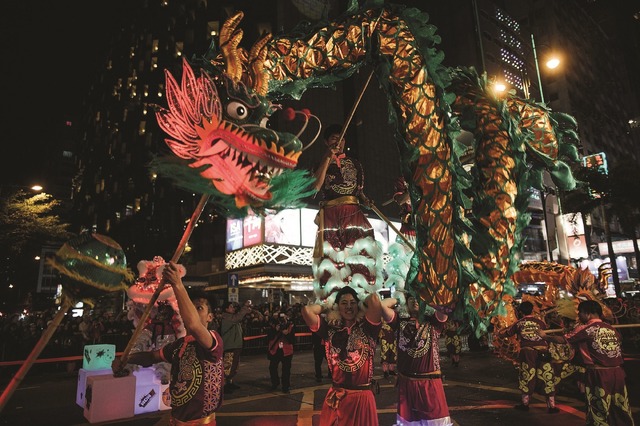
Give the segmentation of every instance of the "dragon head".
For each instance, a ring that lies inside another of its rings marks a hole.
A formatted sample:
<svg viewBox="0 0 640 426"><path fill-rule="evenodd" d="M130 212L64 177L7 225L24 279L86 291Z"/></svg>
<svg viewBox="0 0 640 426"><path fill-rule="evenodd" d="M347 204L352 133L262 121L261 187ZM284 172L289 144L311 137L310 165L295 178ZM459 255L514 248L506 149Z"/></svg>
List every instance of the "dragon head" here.
<svg viewBox="0 0 640 426"><path fill-rule="evenodd" d="M193 173L199 174L198 187L181 182L185 188L216 195L221 203L240 209L248 207L256 209L275 208L281 200L274 196L275 189L291 192L291 185L273 185L282 174L293 173L302 150L302 144L297 137L289 133L280 133L266 127L268 119L277 108L266 97L268 86L268 76L263 65L267 52L265 47L272 36L266 35L253 45L249 53L238 46L243 31L236 28L243 16L240 12L225 22L220 33L220 43L221 53L217 53L214 45L204 57L193 61L201 67L197 75L187 61L183 61L182 81L180 85L169 71L165 71L168 109L160 108L156 113L159 126L171 137L166 139L166 143L176 156L187 161ZM202 178L210 189L202 191L203 185ZM288 199L297 199L289 193ZM306 184L299 187L307 191ZM306 195L301 193L297 200Z"/></svg>

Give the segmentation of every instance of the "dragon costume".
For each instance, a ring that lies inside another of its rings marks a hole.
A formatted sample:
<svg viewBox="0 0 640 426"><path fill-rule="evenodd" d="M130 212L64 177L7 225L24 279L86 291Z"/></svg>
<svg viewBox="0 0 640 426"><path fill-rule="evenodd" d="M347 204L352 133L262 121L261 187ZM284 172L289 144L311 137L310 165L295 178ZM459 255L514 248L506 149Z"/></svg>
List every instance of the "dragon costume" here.
<svg viewBox="0 0 640 426"><path fill-rule="evenodd" d="M298 202L309 188L303 171L294 170L302 148L298 138L262 127L273 109L272 99L299 98L307 89L327 86L349 77L364 66L371 66L389 100L389 113L400 154L402 175L408 184L416 232L416 246L406 278L408 291L418 296L422 306L435 305L467 315L481 329L491 317L504 311L502 296L516 294L510 275L517 269L521 231L528 221L526 210L530 188L541 188L543 170L549 170L559 188L570 189L575 183L563 158L576 158L574 122L568 117L552 113L543 105L510 96L498 98L473 70L449 69L442 65L443 54L436 49L440 39L425 13L413 8L377 2L351 9L332 22L323 22L303 33L276 36L265 34L248 52L240 48L242 11L227 19L220 32L219 50L213 45L205 55L190 61L201 70L197 73L185 62L181 85L167 72L167 96L170 108L157 113L160 126L172 137L166 141L175 153L191 167L173 169L183 185L197 191L216 194L214 200L229 216ZM462 127L475 135L475 170L469 175L459 161L463 148L455 138Z"/></svg>

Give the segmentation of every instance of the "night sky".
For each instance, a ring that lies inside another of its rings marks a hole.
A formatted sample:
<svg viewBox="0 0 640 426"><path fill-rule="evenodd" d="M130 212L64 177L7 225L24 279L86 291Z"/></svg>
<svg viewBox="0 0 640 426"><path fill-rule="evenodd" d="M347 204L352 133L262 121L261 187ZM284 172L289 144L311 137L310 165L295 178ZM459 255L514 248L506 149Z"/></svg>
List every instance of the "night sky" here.
<svg viewBox="0 0 640 426"><path fill-rule="evenodd" d="M74 120L79 112L83 96L87 93L93 75L102 63L109 36L117 25L118 1L100 2L81 0L43 1L21 0L1 1L0 12L0 26L3 57L2 76L2 149L0 172L0 185L29 185L39 176L42 165L41 154L45 146L56 142L53 130L67 120Z"/></svg>
<svg viewBox="0 0 640 426"><path fill-rule="evenodd" d="M42 165L42 155L45 147L56 143L57 137L53 129L58 128L67 120L75 121L79 115L83 96L87 93L92 80L103 64L110 34L119 27L119 21L125 0L93 1L87 0L36 1L30 0L8 0L0 2L0 28L3 58L1 95L2 113L2 149L0 171L0 185L29 185L38 178ZM638 29L640 22L636 21L631 26L633 36L620 32L612 39L632 49L629 58L636 58L635 70L640 69L639 60ZM604 2L591 0L585 3L591 8L603 7L612 9L628 18L635 2L617 0ZM601 23L605 29L619 29L620 20L610 20ZM597 12L594 16L607 16Z"/></svg>

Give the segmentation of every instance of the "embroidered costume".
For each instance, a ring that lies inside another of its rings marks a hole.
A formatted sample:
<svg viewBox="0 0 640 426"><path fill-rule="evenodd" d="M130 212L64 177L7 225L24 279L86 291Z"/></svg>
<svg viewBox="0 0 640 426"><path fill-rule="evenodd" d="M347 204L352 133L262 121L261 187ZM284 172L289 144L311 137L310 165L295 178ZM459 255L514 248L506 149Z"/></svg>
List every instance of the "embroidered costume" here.
<svg viewBox="0 0 640 426"><path fill-rule="evenodd" d="M522 393L522 408L527 407L534 392L537 391L547 397L548 408L555 408L555 375L548 348L548 343L539 336L538 330L543 330L547 328L546 323L532 315L525 315L500 334L506 337L517 335L520 346L518 358L519 378L519 388Z"/></svg>
<svg viewBox="0 0 640 426"><path fill-rule="evenodd" d="M396 375L397 353L397 349L396 334L389 324L383 321L379 337L380 343L380 355L383 372L385 378L388 378L390 374Z"/></svg>
<svg viewBox="0 0 640 426"><path fill-rule="evenodd" d="M216 425L215 412L222 404L222 386L224 378L222 338L216 331L210 331L213 338L213 345L211 349L207 350L200 346L191 335L179 339L163 347L160 351L161 359L172 364L170 385L171 403L171 425L193 424Z"/></svg>
<svg viewBox="0 0 640 426"><path fill-rule="evenodd" d="M325 318L320 317L318 330L313 330L326 341L326 350L328 365L333 379L333 383L326 396L320 417L320 426L377 426L378 422L376 406L374 395L370 388L374 370L374 358L377 338L381 327L381 323L373 324L366 318L359 319L350 327L330 327Z"/></svg>
<svg viewBox="0 0 640 426"><path fill-rule="evenodd" d="M441 377L438 342L444 326L443 322L439 321L437 315L429 317L427 323L421 324L414 318L399 318L397 313L389 324L398 333L398 361L397 365L398 371L397 387L398 391L397 426L445 426L453 425L447 404Z"/></svg>
<svg viewBox="0 0 640 426"><path fill-rule="evenodd" d="M444 334L445 336L445 344L447 351L448 356L449 356L454 367L458 367L459 365L460 355L462 351L462 345L460 336L458 332L459 323L455 320L449 319L445 324Z"/></svg>
<svg viewBox="0 0 640 426"><path fill-rule="evenodd" d="M373 228L360 207L359 198L362 193L364 182L364 174L361 164L355 159L345 157L332 160L327 169L321 189L323 199L316 220L318 228L313 258L314 291L319 300L324 300L331 295L333 289L349 285L355 288L360 287L359 293L369 294L381 288L383 280L382 275L382 250L379 242L376 242Z"/></svg>
<svg viewBox="0 0 640 426"><path fill-rule="evenodd" d="M586 324L577 326L574 330L564 336L567 342L575 346L586 370L586 386L585 390L588 402L587 425L633 425L633 420L630 408L627 390L625 383L625 373L622 367L623 361L621 345L622 338L615 328L599 319L590 319Z"/></svg>

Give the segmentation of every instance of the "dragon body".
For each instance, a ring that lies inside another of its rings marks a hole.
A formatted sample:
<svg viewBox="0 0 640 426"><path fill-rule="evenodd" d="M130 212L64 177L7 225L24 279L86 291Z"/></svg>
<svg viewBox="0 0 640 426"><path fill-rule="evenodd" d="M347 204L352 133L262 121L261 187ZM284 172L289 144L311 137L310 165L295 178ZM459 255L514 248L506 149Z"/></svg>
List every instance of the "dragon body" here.
<svg viewBox="0 0 640 426"><path fill-rule="evenodd" d="M439 41L435 27L428 24L426 15L418 10L394 5L386 5L347 13L333 22L321 24L302 35L263 36L248 53L240 48L242 11L231 17L221 29L220 52L214 48L193 62L202 68L202 84L185 69L181 91L168 76L167 90L191 99L189 110L176 114L176 105L158 114L162 126L174 138L167 143L178 147L178 156L189 159L194 170L206 164L212 169L228 170L215 162L230 157L209 159L211 155L221 157L231 145L247 165L234 170L251 170L252 191L235 184L224 191L235 198L237 207L264 208L284 187L276 187L274 174L293 169L301 148L297 142L270 130L258 129L248 144L228 142L221 149L214 144L221 138L218 128L245 137L246 124L214 124L211 112L222 111L223 120L232 120L224 103L235 99L230 95L219 106L206 97L222 98L214 93L241 93L253 102L245 105L257 113L259 105L270 105L270 99L299 98L306 90L348 78L365 65L373 67L380 84L387 94L404 178L408 184L416 234L416 246L406 278L408 292L418 296L423 307L435 305L451 310L460 307L481 320L500 313L503 295L516 294L510 276L518 266L519 232L527 223L526 209L530 186L540 187L542 170L549 170L559 186L570 188L572 181L568 168L559 158L575 151L565 147L562 138L573 135L570 129L559 133L554 127L557 123L544 106L513 97L497 98L472 71L446 69L441 63L444 55L435 48ZM475 137L475 170L471 175L462 168L459 158L463 148L454 138L466 122ZM216 187L224 187L216 178L227 180L226 174L211 170L200 175ZM264 107L250 122L259 124L272 108ZM183 148L183 124L189 128L189 147ZM200 84L207 95L201 98L189 94ZM256 161L266 166L266 173L255 173ZM266 134L273 139L269 144L260 141ZM166 117L178 117L176 126ZM249 147L257 149L255 153L243 153Z"/></svg>

